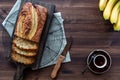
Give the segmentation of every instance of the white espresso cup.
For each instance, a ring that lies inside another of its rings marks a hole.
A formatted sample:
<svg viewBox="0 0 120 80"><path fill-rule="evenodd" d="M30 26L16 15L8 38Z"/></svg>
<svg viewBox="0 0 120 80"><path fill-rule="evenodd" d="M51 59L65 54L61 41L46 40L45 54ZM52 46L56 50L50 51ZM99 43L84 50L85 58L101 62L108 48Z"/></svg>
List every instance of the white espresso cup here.
<svg viewBox="0 0 120 80"><path fill-rule="evenodd" d="M100 54L96 54L98 55L95 55L93 59L93 64L96 66L94 67L100 68L104 68L107 64L107 59L104 55Z"/></svg>

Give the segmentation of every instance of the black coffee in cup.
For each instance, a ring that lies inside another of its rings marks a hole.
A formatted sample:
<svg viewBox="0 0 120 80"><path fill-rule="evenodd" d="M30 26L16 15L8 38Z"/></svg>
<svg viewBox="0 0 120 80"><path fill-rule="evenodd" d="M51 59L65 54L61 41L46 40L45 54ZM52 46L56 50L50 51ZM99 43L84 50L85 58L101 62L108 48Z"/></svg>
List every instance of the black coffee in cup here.
<svg viewBox="0 0 120 80"><path fill-rule="evenodd" d="M99 57L96 57L95 62L96 65L101 66L105 63L105 59L101 56L97 56Z"/></svg>
<svg viewBox="0 0 120 80"><path fill-rule="evenodd" d="M107 60L105 56L101 54L96 54L98 55L95 55L93 59L93 64L94 62L95 67L100 68L104 68L107 64Z"/></svg>

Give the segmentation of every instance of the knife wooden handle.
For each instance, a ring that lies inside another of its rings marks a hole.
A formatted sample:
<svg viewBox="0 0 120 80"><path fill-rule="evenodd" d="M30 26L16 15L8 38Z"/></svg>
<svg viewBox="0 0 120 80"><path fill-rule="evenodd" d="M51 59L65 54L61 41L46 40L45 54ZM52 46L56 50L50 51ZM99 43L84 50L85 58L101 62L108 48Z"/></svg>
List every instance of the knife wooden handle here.
<svg viewBox="0 0 120 80"><path fill-rule="evenodd" d="M51 74L51 78L55 78L59 69L61 66L61 64L65 58L65 56L60 55L55 65Z"/></svg>

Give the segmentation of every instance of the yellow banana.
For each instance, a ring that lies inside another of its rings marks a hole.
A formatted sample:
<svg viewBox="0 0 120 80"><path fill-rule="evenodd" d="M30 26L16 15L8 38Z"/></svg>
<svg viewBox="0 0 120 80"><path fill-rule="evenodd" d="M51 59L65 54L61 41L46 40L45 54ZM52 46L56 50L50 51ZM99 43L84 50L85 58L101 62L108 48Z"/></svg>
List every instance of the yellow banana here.
<svg viewBox="0 0 120 80"><path fill-rule="evenodd" d="M105 8L108 0L99 0L99 7L100 11L103 11Z"/></svg>
<svg viewBox="0 0 120 80"><path fill-rule="evenodd" d="M105 10L104 8L103 16L105 20L108 20L110 18L111 12L114 6L117 2L119 0L109 0L107 4Z"/></svg>
<svg viewBox="0 0 120 80"><path fill-rule="evenodd" d="M120 31L120 12L118 16L117 22L118 23L114 24L114 31Z"/></svg>
<svg viewBox="0 0 120 80"><path fill-rule="evenodd" d="M110 20L110 21L112 24L117 22L118 16L120 9L120 1L118 1L116 5L114 7L111 13Z"/></svg>

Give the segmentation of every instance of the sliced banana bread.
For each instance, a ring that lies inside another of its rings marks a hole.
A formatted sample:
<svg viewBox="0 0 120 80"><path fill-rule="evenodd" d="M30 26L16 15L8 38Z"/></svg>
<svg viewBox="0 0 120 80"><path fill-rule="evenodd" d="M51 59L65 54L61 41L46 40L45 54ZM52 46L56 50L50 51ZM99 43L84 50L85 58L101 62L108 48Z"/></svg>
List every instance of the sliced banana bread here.
<svg viewBox="0 0 120 80"><path fill-rule="evenodd" d="M10 55L12 60L17 62L22 63L26 65L29 65L34 63L35 62L35 58L33 57L28 57L20 55L13 51L12 51Z"/></svg>
<svg viewBox="0 0 120 80"><path fill-rule="evenodd" d="M19 37L15 37L13 41L13 44L15 44L15 46L21 49L30 51L34 51L38 49L38 44L34 42L24 39L23 39Z"/></svg>
<svg viewBox="0 0 120 80"><path fill-rule="evenodd" d="M29 56L33 57L31 56L36 56L38 54L36 53L38 52L34 51L23 50L15 46L15 44L12 45L12 50L21 55L29 57Z"/></svg>

